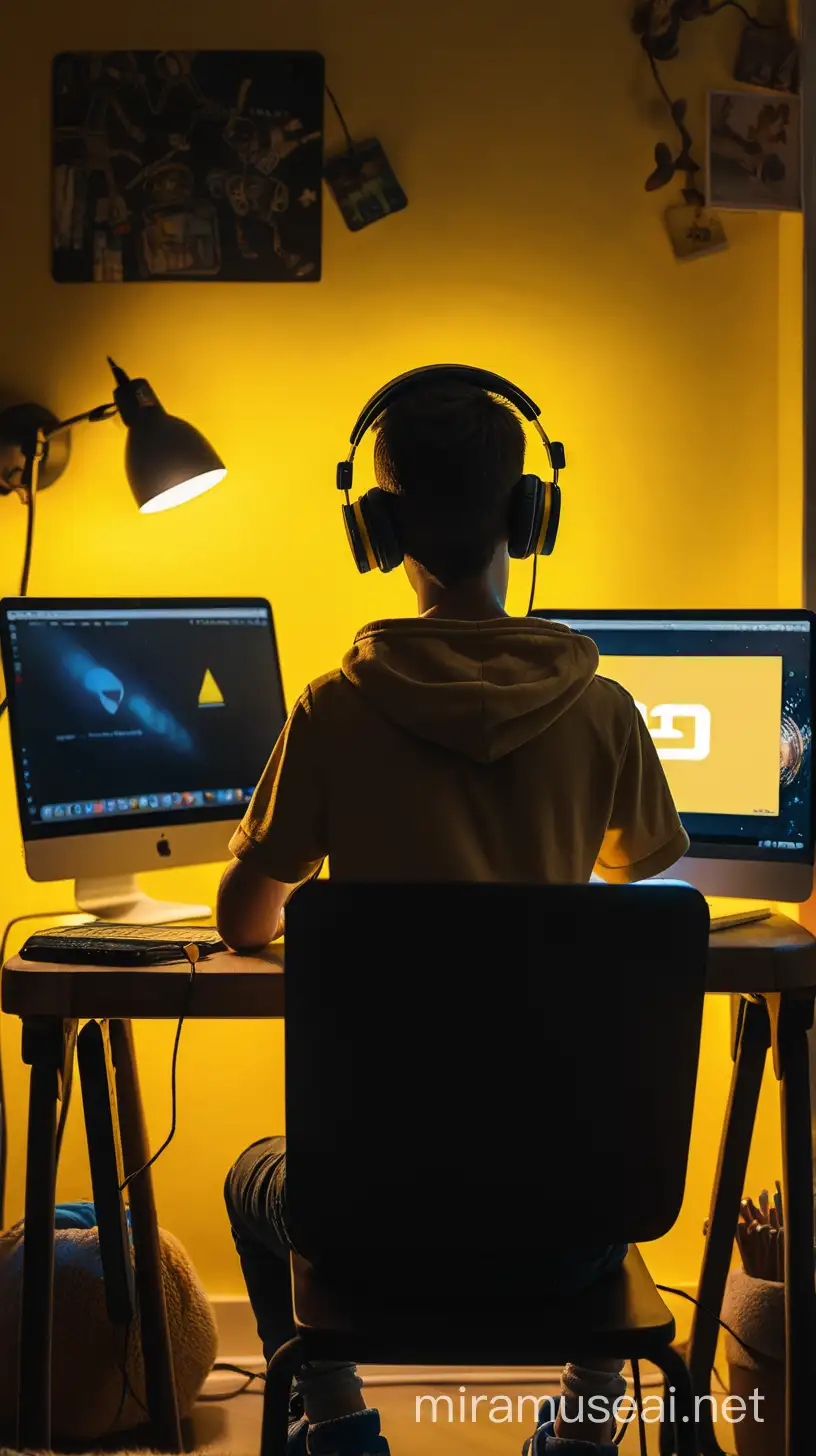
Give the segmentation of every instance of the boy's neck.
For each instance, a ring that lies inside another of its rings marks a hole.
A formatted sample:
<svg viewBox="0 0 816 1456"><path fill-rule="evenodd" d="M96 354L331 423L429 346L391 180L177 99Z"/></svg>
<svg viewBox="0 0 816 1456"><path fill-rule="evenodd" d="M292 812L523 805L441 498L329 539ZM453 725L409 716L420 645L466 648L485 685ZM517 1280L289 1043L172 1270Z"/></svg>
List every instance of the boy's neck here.
<svg viewBox="0 0 816 1456"><path fill-rule="evenodd" d="M491 582L481 581L463 583L445 588L434 582L422 583L417 593L419 615L424 618L439 618L451 621L478 621L504 618L508 615Z"/></svg>

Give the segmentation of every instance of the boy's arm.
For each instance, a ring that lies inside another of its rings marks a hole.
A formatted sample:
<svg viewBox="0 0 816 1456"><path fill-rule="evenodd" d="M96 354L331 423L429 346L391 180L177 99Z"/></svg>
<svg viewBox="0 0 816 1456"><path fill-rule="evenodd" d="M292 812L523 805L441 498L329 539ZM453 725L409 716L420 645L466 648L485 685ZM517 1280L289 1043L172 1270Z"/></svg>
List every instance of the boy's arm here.
<svg viewBox="0 0 816 1456"><path fill-rule="evenodd" d="M244 819L229 844L235 859L225 872L219 889L217 921L222 938L232 949L246 951L261 948L280 933L281 910L294 889L317 872L328 853L323 807L322 780L314 739L310 695L307 691L296 705L274 749Z"/></svg>
<svg viewBox="0 0 816 1456"><path fill-rule="evenodd" d="M217 923L222 938L231 949L244 952L261 949L280 934L282 909L295 886L270 878L250 861L235 859L226 869L219 888L217 910Z"/></svg>
<svg viewBox="0 0 816 1456"><path fill-rule="evenodd" d="M612 813L595 867L596 873L607 882L628 883L650 878L666 870L683 857L689 846L689 840L678 815L655 745L639 711L630 698L632 716L627 744L619 766Z"/></svg>

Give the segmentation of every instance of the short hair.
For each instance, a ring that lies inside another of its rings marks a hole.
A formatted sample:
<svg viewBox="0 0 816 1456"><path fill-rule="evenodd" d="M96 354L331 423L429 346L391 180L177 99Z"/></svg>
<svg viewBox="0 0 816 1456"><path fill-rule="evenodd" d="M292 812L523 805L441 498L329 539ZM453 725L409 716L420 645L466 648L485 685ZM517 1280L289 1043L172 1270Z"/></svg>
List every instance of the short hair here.
<svg viewBox="0 0 816 1456"><path fill-rule="evenodd" d="M400 497L394 505L405 554L419 563L443 586L477 575L487 567L501 541L507 539L509 494L524 471L525 434L521 421L512 408L483 389L466 383L420 384L388 406L378 422L375 447L375 471L380 487Z"/></svg>

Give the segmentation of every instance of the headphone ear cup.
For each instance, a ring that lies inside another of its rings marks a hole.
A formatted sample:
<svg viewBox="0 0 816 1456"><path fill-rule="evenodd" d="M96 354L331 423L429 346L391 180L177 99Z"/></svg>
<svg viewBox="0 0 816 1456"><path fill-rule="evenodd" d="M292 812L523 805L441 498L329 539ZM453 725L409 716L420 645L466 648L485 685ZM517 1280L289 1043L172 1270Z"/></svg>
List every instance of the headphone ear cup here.
<svg viewBox="0 0 816 1456"><path fill-rule="evenodd" d="M511 492L508 526L508 551L511 558L525 559L534 553L539 535L544 507L545 486L538 476L528 474L521 477Z"/></svg>
<svg viewBox="0 0 816 1456"><path fill-rule="evenodd" d="M396 499L393 495L377 487L373 487L358 501L367 527L377 566L386 574L402 564L405 555L399 537L393 504Z"/></svg>
<svg viewBox="0 0 816 1456"><path fill-rule="evenodd" d="M377 568L386 574L402 564L404 553L398 534L392 506L393 497L378 487L374 487L353 503L351 508L355 513L355 523L367 564L362 570Z"/></svg>
<svg viewBox="0 0 816 1456"><path fill-rule="evenodd" d="M539 554L546 556L551 555L555 546L560 522L561 506L561 490L559 485L553 482L549 485L550 499L548 518L542 532L541 543L538 548Z"/></svg>
<svg viewBox="0 0 816 1456"><path fill-rule="evenodd" d="M361 511L361 501L356 501L342 506L342 514L348 542L359 573L366 573L377 566L366 526Z"/></svg>

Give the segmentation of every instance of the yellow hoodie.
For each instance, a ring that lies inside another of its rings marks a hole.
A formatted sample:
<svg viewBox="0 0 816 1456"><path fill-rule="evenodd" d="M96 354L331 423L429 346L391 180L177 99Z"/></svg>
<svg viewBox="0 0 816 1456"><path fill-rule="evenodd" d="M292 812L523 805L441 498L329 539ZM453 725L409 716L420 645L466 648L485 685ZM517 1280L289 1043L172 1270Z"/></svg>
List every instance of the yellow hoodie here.
<svg viewBox="0 0 816 1456"><path fill-rule="evenodd" d="M273 878L294 885L316 871L327 856L333 876L349 880L467 880L529 883L586 881L594 870L607 880L625 882L654 875L679 859L689 847L652 741L632 698L620 685L597 675L598 655L595 643L563 626L536 619L505 618L473 623L420 618L372 623L359 633L341 668L313 682L297 701L230 848Z"/></svg>

